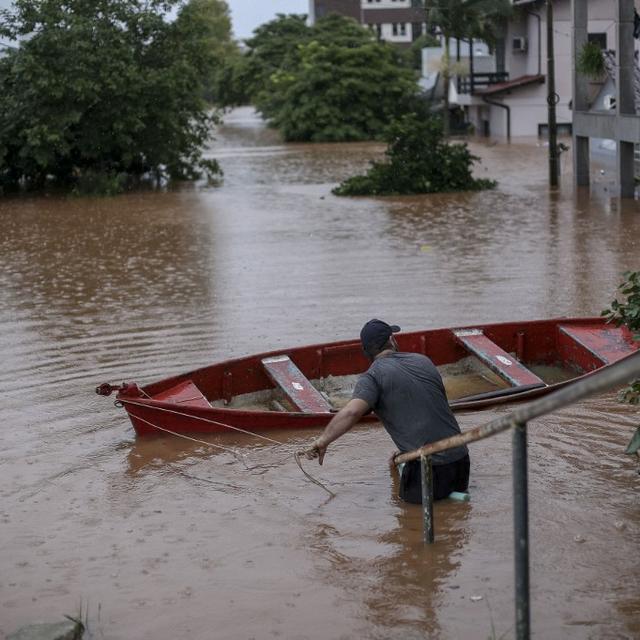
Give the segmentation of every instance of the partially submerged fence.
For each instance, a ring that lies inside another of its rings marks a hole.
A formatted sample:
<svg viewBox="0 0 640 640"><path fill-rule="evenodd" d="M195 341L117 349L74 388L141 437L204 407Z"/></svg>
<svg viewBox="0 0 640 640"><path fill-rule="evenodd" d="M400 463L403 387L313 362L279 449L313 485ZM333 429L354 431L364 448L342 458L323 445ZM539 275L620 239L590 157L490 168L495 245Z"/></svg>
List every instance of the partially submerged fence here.
<svg viewBox="0 0 640 640"><path fill-rule="evenodd" d="M400 463L421 459L424 533L425 543L434 543L433 500L433 489L431 456L436 453L486 438L509 429L513 429L512 448L513 502L514 510L515 576L516 639L528 640L530 633L529 554L528 511L527 436L527 423L531 420L565 407L588 397L616 387L640 376L640 351L602 370L546 396L519 407L510 414L460 434L397 456L395 462Z"/></svg>

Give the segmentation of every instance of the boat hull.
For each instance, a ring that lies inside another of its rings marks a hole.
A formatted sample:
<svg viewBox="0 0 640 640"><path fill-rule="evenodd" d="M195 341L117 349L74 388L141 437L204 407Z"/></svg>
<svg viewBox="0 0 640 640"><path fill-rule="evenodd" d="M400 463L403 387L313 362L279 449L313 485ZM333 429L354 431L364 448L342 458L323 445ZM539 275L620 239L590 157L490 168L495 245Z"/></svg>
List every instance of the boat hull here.
<svg viewBox="0 0 640 640"><path fill-rule="evenodd" d="M365 372L369 364L356 341L342 341L333 343L311 345L275 352L264 353L219 363L160 381L141 388L134 384L126 384L118 390L117 403L125 407L137 435L144 436L166 433L183 434L200 434L233 431L257 432L278 429L304 429L323 428L331 419L334 413L251 409L234 405L235 399L278 392L274 383L264 370L263 360L287 354L302 377L312 381L352 376ZM535 363L543 365L560 365L576 373L572 379L545 384L498 388L488 393L452 399L450 403L454 411L478 410L498 405L523 401L539 397L605 367L637 350L638 344L626 329L612 327L599 318L561 319L478 325L453 329L438 329L396 334L400 350L426 354L439 367L453 366L467 358L482 360L496 374L510 380L505 371L523 363ZM481 334L494 350L471 344L473 337ZM363 417L363 422L376 421L375 414Z"/></svg>

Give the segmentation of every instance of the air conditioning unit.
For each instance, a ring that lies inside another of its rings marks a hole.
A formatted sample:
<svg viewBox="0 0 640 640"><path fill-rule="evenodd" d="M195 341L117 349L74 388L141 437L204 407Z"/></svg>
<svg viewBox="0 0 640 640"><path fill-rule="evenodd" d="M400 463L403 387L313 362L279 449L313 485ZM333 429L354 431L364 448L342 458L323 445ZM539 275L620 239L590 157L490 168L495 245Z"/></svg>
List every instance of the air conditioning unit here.
<svg viewBox="0 0 640 640"><path fill-rule="evenodd" d="M512 48L514 52L527 52L527 37L514 37L512 43Z"/></svg>
<svg viewBox="0 0 640 640"><path fill-rule="evenodd" d="M616 100L615 96L610 94L606 94L603 99L604 108L608 110L613 110L616 106Z"/></svg>

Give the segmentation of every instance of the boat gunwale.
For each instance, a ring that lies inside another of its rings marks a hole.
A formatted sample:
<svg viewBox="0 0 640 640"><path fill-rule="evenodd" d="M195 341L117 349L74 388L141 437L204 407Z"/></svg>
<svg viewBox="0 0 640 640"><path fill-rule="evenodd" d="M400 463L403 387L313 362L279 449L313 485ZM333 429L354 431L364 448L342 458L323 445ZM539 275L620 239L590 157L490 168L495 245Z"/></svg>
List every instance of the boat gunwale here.
<svg viewBox="0 0 640 640"><path fill-rule="evenodd" d="M155 399L120 391L115 399L126 405L134 401L137 405L164 410L178 411L189 416L250 416L257 420L267 417L282 416L285 423L294 418L296 422L317 421L324 418L328 421L334 413L309 413L294 411L257 410L222 406L200 407ZM157 385L166 385L175 384L213 370L229 368L279 355L338 347L361 347L358 340L349 339L331 342L317 343L247 355L215 363L150 383L140 388L144 394ZM452 336L454 331L476 329L487 331L495 328L544 326L553 327L557 333L561 324L584 325L595 324L608 324L601 316L575 318L565 317L546 319L477 324L459 327L445 327L420 330L397 334L400 341L408 341L439 332L451 332ZM516 402L543 395L596 372L609 365L606 364L593 370L582 373L572 378L542 387L509 394L499 397L466 401L462 398L449 402L453 411L463 411ZM362 422L377 421L374 414L363 417ZM365 371L348 374L357 375ZM269 391L269 386L261 390ZM211 402L222 398L214 398Z"/></svg>

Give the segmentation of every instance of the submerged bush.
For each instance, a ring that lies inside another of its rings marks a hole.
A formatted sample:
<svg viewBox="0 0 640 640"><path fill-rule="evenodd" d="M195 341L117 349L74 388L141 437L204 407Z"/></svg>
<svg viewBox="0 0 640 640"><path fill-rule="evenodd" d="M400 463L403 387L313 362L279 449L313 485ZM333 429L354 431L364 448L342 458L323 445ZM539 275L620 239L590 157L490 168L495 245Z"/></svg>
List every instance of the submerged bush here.
<svg viewBox="0 0 640 640"><path fill-rule="evenodd" d="M480 159L471 154L466 144L462 143L449 144L444 137L441 119L431 116L421 116L411 113L401 117L388 127L385 137L388 147L385 153L388 161L372 163L367 174L349 178L333 190L334 194L343 196L354 195L394 195L490 189L496 186L496 181L473 178L472 165Z"/></svg>

